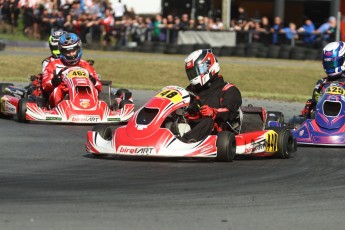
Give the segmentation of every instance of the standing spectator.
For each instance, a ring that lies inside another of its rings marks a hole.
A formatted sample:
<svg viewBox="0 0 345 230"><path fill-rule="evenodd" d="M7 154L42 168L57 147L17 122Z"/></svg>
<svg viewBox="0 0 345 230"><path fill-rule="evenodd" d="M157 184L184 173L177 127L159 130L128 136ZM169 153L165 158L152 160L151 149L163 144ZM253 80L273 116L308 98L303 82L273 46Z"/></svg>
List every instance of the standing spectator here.
<svg viewBox="0 0 345 230"><path fill-rule="evenodd" d="M152 17L146 17L145 20L146 27L145 34L145 40L148 41L152 41L152 33L154 26L153 22L151 18Z"/></svg>
<svg viewBox="0 0 345 230"><path fill-rule="evenodd" d="M243 30L244 27L248 21L248 15L244 8L245 7L239 6L238 9L238 14L236 22L236 25L242 29L239 30Z"/></svg>
<svg viewBox="0 0 345 230"><path fill-rule="evenodd" d="M183 14L181 18L181 20L179 26L180 30L184 31L187 30L188 30L189 24L189 18L188 14Z"/></svg>
<svg viewBox="0 0 345 230"><path fill-rule="evenodd" d="M274 19L274 23L270 30L270 31L272 34L272 43L274 44L278 44L280 43L279 34L279 33L283 27L281 20L282 19L278 16L277 15Z"/></svg>
<svg viewBox="0 0 345 230"><path fill-rule="evenodd" d="M288 27L283 28L280 32L285 34L285 42L283 43L290 44L291 44L293 40L297 40L299 38L296 28L296 24L295 24L291 22L290 22Z"/></svg>
<svg viewBox="0 0 345 230"><path fill-rule="evenodd" d="M103 25L103 38L102 43L103 49L107 49L107 48L111 42L112 31L114 24L115 23L114 18L111 12L111 8L107 8L105 12L105 18L100 21L100 24Z"/></svg>
<svg viewBox="0 0 345 230"><path fill-rule="evenodd" d="M23 32L25 35L31 38L33 37L33 25L34 11L28 0L25 1L25 3L24 1L22 6L21 4L21 10L23 18L24 25Z"/></svg>
<svg viewBox="0 0 345 230"><path fill-rule="evenodd" d="M71 15L67 15L66 18L65 22L63 27L65 28L62 30L69 32L73 32L73 20Z"/></svg>
<svg viewBox="0 0 345 230"><path fill-rule="evenodd" d="M207 29L204 18L203 16L198 16L197 19L196 29L199 30L205 30Z"/></svg>
<svg viewBox="0 0 345 230"><path fill-rule="evenodd" d="M337 22L335 17L331 16L332 17L329 17L328 21L322 24L318 29L314 31L314 34L320 35L319 36L316 42L318 47L324 47L326 44L335 40L335 36L336 26Z"/></svg>
<svg viewBox="0 0 345 230"><path fill-rule="evenodd" d="M159 14L158 13L155 17L155 20L153 24L152 39L152 41L159 41L160 39L160 35L162 20L162 16Z"/></svg>
<svg viewBox="0 0 345 230"><path fill-rule="evenodd" d="M8 7L6 11L7 11L6 15L7 20L6 18L7 23L10 25L10 32L13 33L14 33L15 28L17 28L18 24L18 17L20 13L20 9L18 7L18 0L9 0L7 5L5 6Z"/></svg>
<svg viewBox="0 0 345 230"><path fill-rule="evenodd" d="M195 19L191 19L193 18L189 19L188 31L189 30L195 30L196 28L196 24Z"/></svg>
<svg viewBox="0 0 345 230"><path fill-rule="evenodd" d="M259 42L264 43L262 44L268 45L270 42L269 36L271 25L270 26L268 17L264 16L261 19L261 21L259 27L255 29L258 31L259 31Z"/></svg>
<svg viewBox="0 0 345 230"><path fill-rule="evenodd" d="M313 23L308 17L304 17L304 24L298 30L297 29L298 33L302 34L303 38L303 41L305 46L310 47L313 45L315 38L315 34L313 34L315 27Z"/></svg>
<svg viewBox="0 0 345 230"><path fill-rule="evenodd" d="M126 7L125 6L121 1L122 0L118 0L117 2L113 0L109 1L111 2L111 6L115 15L115 21L122 21L122 19L126 11Z"/></svg>
<svg viewBox="0 0 345 230"><path fill-rule="evenodd" d="M43 5L38 3L36 3L34 7L33 24L33 30L34 38L36 39L40 39L41 37L41 31L42 17L44 9Z"/></svg>
<svg viewBox="0 0 345 230"><path fill-rule="evenodd" d="M165 42L167 41L168 31L168 22L166 18L162 18L162 22L159 26L160 28L160 32L159 41L161 42Z"/></svg>

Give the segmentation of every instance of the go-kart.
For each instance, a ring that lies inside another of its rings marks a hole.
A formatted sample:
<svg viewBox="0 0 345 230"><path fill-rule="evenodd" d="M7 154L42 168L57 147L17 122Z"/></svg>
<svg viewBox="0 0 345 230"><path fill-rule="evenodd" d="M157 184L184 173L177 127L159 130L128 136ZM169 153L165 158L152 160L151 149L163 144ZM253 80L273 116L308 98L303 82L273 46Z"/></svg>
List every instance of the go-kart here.
<svg viewBox="0 0 345 230"><path fill-rule="evenodd" d="M185 118L184 113L190 105L192 94L180 87L176 86L168 86L164 88L137 111L125 126L118 126L113 130L112 126L104 125L96 125L92 131L87 131L86 150L95 156L99 156L103 154L138 156L161 157L212 158L218 161L232 161L237 153L239 155L276 156L279 158L289 158L290 154L296 150L296 145L290 130L283 126L283 115L279 112L266 112L263 108L250 106L244 107L239 111L237 119L228 125L230 129L214 133L199 141L191 143L183 141L180 137L190 129L188 122Z"/></svg>
<svg viewBox="0 0 345 230"><path fill-rule="evenodd" d="M56 107L50 109L47 97L38 93L31 93L35 90L30 87L25 89L19 88L10 83L0 83L0 100L1 104L0 111L0 115L7 117L12 117L17 116L17 121L22 122L34 121L43 122L80 123L113 123L126 122L134 113L134 105L132 101L132 94L126 89L120 89L115 92L111 89L111 81L102 81L103 87L102 92L98 93L93 83L89 78L88 73L85 69L78 67L72 67L70 68L65 68L60 74L63 82L69 90L66 96ZM36 81L37 79L32 78L31 81Z"/></svg>
<svg viewBox="0 0 345 230"><path fill-rule="evenodd" d="M298 144L311 145L324 145L345 146L345 91L343 83L332 83L324 88L316 105L314 110L312 110L310 118L305 117L301 115L299 116L295 116L289 120L289 124L293 130L292 133L296 139Z"/></svg>

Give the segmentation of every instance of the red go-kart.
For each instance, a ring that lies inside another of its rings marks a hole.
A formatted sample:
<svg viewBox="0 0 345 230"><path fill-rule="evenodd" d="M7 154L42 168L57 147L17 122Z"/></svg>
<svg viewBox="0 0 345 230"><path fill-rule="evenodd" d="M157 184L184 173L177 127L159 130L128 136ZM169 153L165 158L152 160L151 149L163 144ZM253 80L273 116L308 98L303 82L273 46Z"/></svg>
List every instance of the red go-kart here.
<svg viewBox="0 0 345 230"><path fill-rule="evenodd" d="M113 123L126 122L134 113L134 105L132 99L132 94L126 89L120 89L115 93L111 91L111 81L102 81L103 87L101 94L98 92L89 78L88 72L84 69L80 67L70 67L61 72L62 80L69 90L66 96L55 108L49 108L47 97L35 96L29 93L27 89L21 89L7 83L0 83L1 90L0 95L0 115L7 117L16 116L19 122L26 122L30 121L47 122L78 123Z"/></svg>
<svg viewBox="0 0 345 230"><path fill-rule="evenodd" d="M186 132L190 130L188 123L184 116L184 113L190 104L192 94L182 88L177 86L167 86L140 108L128 122L127 125L115 127L115 131L111 126L105 125L96 125L92 131L87 132L86 150L96 156L104 154L138 156L163 157L206 158L213 158L218 161L232 161L236 154L241 155L274 156L281 158L288 158L292 152L296 151L296 142L293 137L290 130L283 126L283 115L279 112L268 112L260 107L242 107L239 111L237 120L229 124L229 129L208 136L204 139L193 143L186 143L180 137Z"/></svg>

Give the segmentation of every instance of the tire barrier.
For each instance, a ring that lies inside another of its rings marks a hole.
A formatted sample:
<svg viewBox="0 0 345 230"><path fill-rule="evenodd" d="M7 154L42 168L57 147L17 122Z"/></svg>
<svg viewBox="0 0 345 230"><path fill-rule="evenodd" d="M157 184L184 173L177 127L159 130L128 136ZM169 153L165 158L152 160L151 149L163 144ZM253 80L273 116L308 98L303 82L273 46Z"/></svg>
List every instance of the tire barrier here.
<svg viewBox="0 0 345 230"><path fill-rule="evenodd" d="M0 40L0 51L4 50L6 46L6 43L2 40Z"/></svg>
<svg viewBox="0 0 345 230"><path fill-rule="evenodd" d="M129 51L151 53L178 54L187 55L198 49L207 49L212 48L216 56L229 57L233 56L236 57L251 57L264 58L283 59L306 60L321 60L322 49L314 49L296 46L293 47L289 45L271 45L267 46L262 43L240 43L233 47L228 46L216 47L212 47L208 44L185 44L181 45L173 44L169 44L161 42L145 42L140 45L134 48L125 48L120 51Z"/></svg>

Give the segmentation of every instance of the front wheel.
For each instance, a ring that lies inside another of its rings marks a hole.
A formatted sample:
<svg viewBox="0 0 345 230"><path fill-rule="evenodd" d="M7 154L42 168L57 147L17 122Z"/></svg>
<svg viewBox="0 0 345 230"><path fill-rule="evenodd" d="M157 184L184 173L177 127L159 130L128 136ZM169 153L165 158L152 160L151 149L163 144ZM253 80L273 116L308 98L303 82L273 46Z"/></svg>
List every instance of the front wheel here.
<svg viewBox="0 0 345 230"><path fill-rule="evenodd" d="M27 103L30 101L26 98L23 98L18 101L17 116L18 122L25 123L29 121L26 119Z"/></svg>
<svg viewBox="0 0 345 230"><path fill-rule="evenodd" d="M99 124L95 126L93 126L95 127L91 130L94 131L98 132L101 137L106 140L111 140L112 138L112 131L109 125L103 124Z"/></svg>
<svg viewBox="0 0 345 230"><path fill-rule="evenodd" d="M94 126L92 130L93 131L98 132L99 135L104 139L109 141L112 140L112 130L110 126L105 124L99 124L95 126ZM104 156L104 154L94 153L92 153L93 156L97 158Z"/></svg>
<svg viewBox="0 0 345 230"><path fill-rule="evenodd" d="M217 134L217 142L216 140L217 154L216 161L225 162L232 162L235 157L236 151L236 140L235 136L232 132L226 131L224 131Z"/></svg>
<svg viewBox="0 0 345 230"><path fill-rule="evenodd" d="M287 159L291 157L291 154L297 150L297 145L296 141L291 132L291 130L290 130L285 127L270 127L266 130L271 130L275 131L278 135L278 137L277 146L278 150L275 155L278 158L283 159Z"/></svg>

